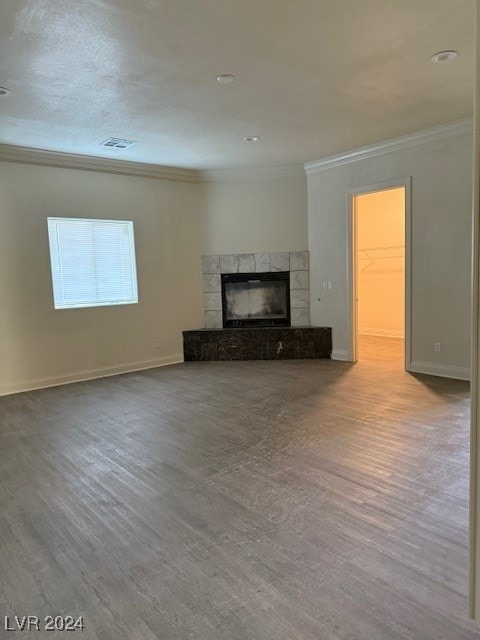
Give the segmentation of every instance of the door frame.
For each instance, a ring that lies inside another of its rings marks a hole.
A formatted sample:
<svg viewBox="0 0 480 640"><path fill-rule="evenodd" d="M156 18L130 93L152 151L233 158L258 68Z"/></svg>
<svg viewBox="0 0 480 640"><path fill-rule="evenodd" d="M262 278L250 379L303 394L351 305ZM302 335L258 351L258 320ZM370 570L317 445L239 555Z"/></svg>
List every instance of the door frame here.
<svg viewBox="0 0 480 640"><path fill-rule="evenodd" d="M405 195L405 319L404 323L405 329L405 353L404 364L406 372L411 370L411 336L412 330L411 309L412 269L411 265L412 203L411 176L394 179L350 189L347 192L347 278L348 312L346 341L348 362L357 362L357 337L358 333L357 318L357 236L356 229L357 221L355 209L355 197L373 192L384 191L396 188L403 187Z"/></svg>
<svg viewBox="0 0 480 640"><path fill-rule="evenodd" d="M476 13L476 49L474 127L472 233L472 322L471 345L471 407L470 419L471 423L470 440L470 502L469 535L469 614L478 624L480 617L480 465L480 328L480 251L479 247L480 237L480 84L480 4L477 0Z"/></svg>

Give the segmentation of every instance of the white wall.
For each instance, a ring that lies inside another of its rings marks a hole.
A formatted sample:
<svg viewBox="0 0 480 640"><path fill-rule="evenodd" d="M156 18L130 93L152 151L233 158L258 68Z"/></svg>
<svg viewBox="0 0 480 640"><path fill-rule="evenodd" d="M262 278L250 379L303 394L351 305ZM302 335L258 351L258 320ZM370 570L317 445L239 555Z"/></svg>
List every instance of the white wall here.
<svg viewBox="0 0 480 640"><path fill-rule="evenodd" d="M182 330L203 327L201 254L301 250L307 248L307 204L306 177L301 175L199 184L167 181L97 172L0 162L0 394L110 373L176 361L182 357ZM134 220L140 303L136 305L59 310L53 308L47 227L47 216L93 217Z"/></svg>
<svg viewBox="0 0 480 640"><path fill-rule="evenodd" d="M472 174L472 135L462 135L454 138L430 142L321 171L308 177L309 245L311 264L311 319L313 325L333 327L334 357L346 357L347 303L346 245L347 190L412 175L412 325L412 367L429 365L431 372L468 376L470 355L470 265ZM321 286L323 280L333 280L333 289L325 292ZM433 352L434 342L441 342L443 346L441 353Z"/></svg>
<svg viewBox="0 0 480 640"><path fill-rule="evenodd" d="M303 175L295 175L288 177L267 177L263 179L228 180L198 185L204 197L205 220L204 231L204 254L231 254L240 253L298 251L305 250L308 244L307 211L307 179L301 168Z"/></svg>
<svg viewBox="0 0 480 640"><path fill-rule="evenodd" d="M202 251L202 214L197 195L198 185L84 171L5 163L0 164L0 393L4 393L107 372L164 363L180 358L182 353L182 330L195 328L203 325L200 258ZM92 217L134 220L140 303L133 305L65 310L55 310L53 305L46 216ZM155 348L155 340L161 340L161 348Z"/></svg>
<svg viewBox="0 0 480 640"><path fill-rule="evenodd" d="M333 326L335 355L345 354L347 314L346 273L346 189L413 175L413 362L465 369L469 367L469 340L471 177L471 135L430 143L321 172L308 178L308 219L306 178L300 175L196 184L173 182L84 171L0 162L0 393L109 372L167 362L180 357L182 350L181 330L202 327L201 254L265 252L303 250L310 245L312 325ZM46 221L47 216L97 217L132 219L135 224L140 301L139 305L55 311L53 307ZM321 286L323 280L333 280L333 289L325 292ZM433 353L433 342L443 342L442 353ZM161 348L155 348L155 340L161 340Z"/></svg>

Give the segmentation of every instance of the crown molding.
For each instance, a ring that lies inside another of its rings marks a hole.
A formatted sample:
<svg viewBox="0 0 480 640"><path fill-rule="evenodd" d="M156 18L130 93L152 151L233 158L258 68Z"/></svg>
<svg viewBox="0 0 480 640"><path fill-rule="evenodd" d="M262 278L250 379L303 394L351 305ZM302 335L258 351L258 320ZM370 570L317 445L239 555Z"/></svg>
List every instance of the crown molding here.
<svg viewBox="0 0 480 640"><path fill-rule="evenodd" d="M0 143L0 161L39 165L63 168L101 172L163 180L193 183L210 183L295 177L313 175L326 170L428 143L473 134L473 118L465 118L410 134L352 150L336 155L298 165L290 165L250 168L199 170L179 168L124 160L45 150Z"/></svg>
<svg viewBox="0 0 480 640"><path fill-rule="evenodd" d="M250 168L203 170L186 169L124 160L45 150L0 143L0 161L39 165L63 168L101 172L163 180L196 183L204 182L208 183L275 178L281 178L305 176L305 170L303 165L293 165Z"/></svg>
<svg viewBox="0 0 480 640"><path fill-rule="evenodd" d="M403 136L388 140L372 145L366 146L304 164L304 169L307 175L313 175L323 171L341 166L403 150L416 146L466 135L473 135L473 118L465 118Z"/></svg>
<svg viewBox="0 0 480 640"><path fill-rule="evenodd" d="M93 171L164 180L195 183L200 181L198 172L193 170L108 158L90 156L31 148L0 143L0 161L49 166L62 168Z"/></svg>
<svg viewBox="0 0 480 640"><path fill-rule="evenodd" d="M202 170L198 170L199 181L207 183L226 182L248 180L259 180L305 176L305 170L303 165L283 165L276 166L249 168Z"/></svg>

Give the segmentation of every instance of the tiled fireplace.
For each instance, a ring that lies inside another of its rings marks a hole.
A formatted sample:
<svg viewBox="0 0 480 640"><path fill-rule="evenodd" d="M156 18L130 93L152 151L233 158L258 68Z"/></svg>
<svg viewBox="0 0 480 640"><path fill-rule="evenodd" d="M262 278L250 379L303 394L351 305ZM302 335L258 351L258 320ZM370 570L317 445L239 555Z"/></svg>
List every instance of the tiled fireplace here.
<svg viewBox="0 0 480 640"><path fill-rule="evenodd" d="M289 307L291 327L305 327L310 325L309 300L309 258L307 250L299 252L286 252L218 255L202 256L203 290L205 328L222 328L224 324L224 319L222 299L222 274L249 274L247 281L254 285L261 280L268 280L267 274L271 273L284 274L289 280ZM262 274L260 278L255 278L253 274ZM223 300L225 300L225 283ZM223 277L224 283L228 278Z"/></svg>

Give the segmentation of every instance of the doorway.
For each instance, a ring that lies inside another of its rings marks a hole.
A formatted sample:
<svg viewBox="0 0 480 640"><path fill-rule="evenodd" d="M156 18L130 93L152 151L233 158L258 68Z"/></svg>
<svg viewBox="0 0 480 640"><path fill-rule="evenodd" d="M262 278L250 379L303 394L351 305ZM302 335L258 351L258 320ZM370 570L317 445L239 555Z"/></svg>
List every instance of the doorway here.
<svg viewBox="0 0 480 640"><path fill-rule="evenodd" d="M358 360L390 360L409 370L410 365L410 230L409 180L405 179L377 185L372 185L350 192L349 206L350 304L349 359L354 362Z"/></svg>

